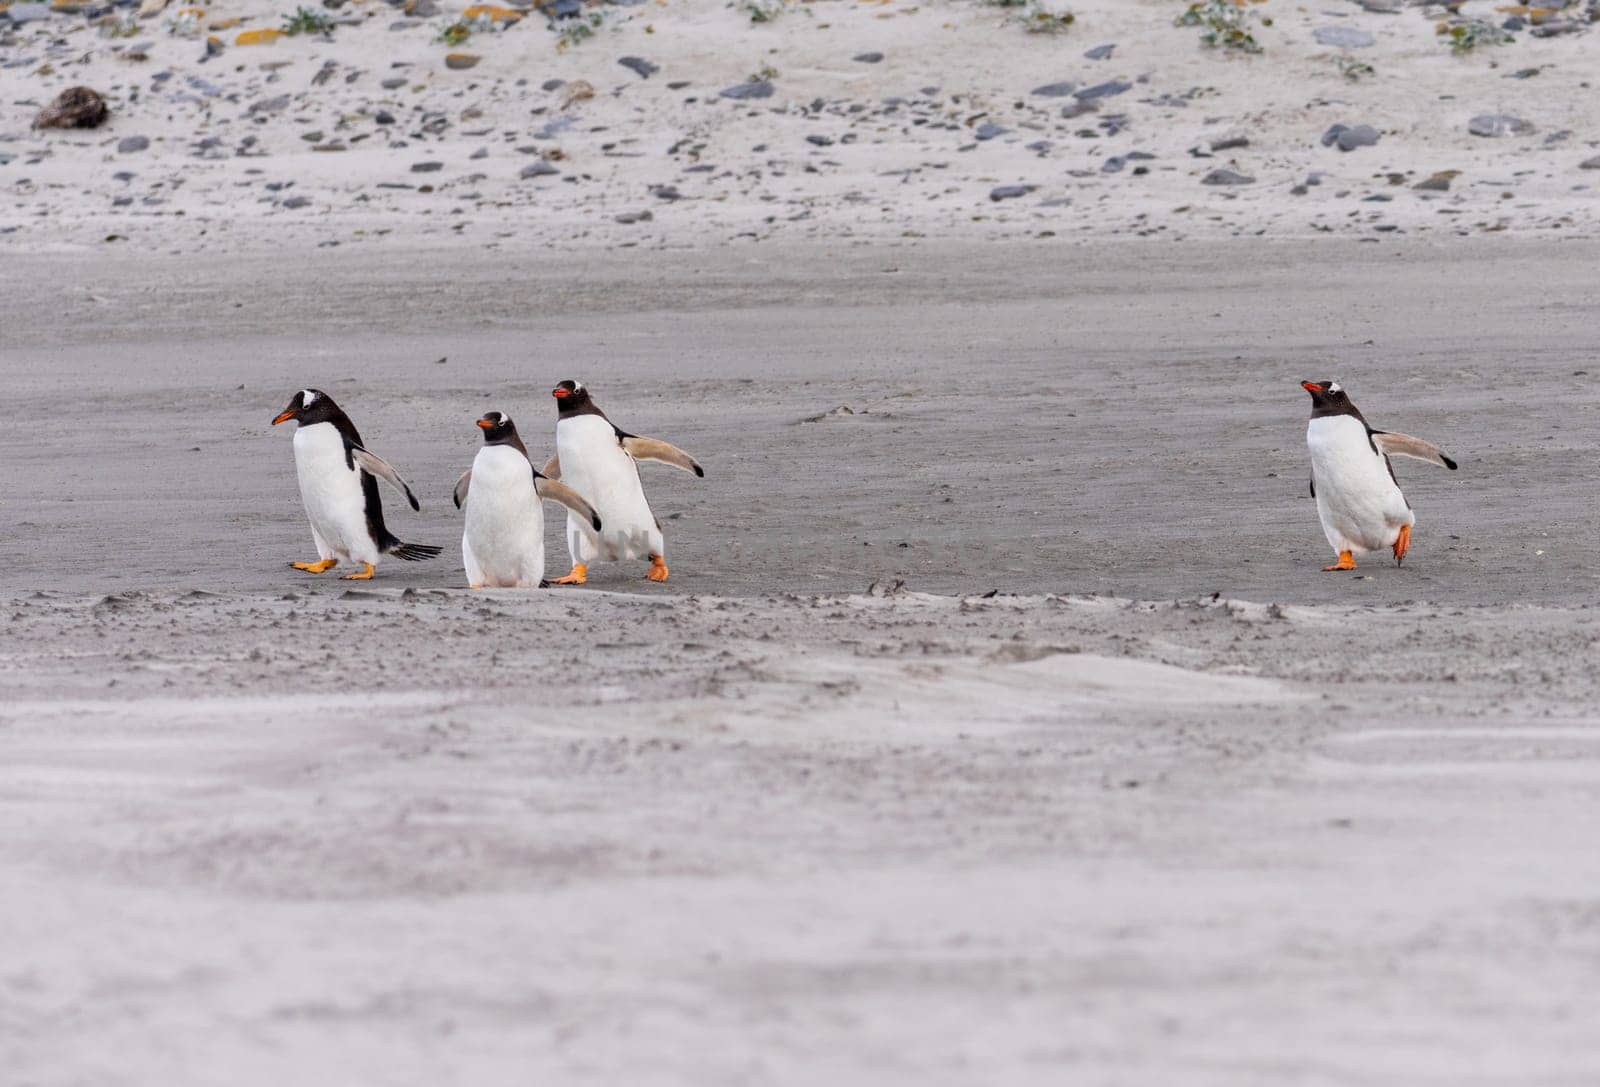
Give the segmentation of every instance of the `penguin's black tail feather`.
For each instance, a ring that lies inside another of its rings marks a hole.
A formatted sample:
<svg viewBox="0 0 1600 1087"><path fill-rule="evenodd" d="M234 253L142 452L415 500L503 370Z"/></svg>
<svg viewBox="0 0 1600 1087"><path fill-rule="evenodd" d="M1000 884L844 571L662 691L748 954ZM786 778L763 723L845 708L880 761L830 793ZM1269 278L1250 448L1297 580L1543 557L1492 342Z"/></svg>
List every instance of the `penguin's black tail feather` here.
<svg viewBox="0 0 1600 1087"><path fill-rule="evenodd" d="M437 557L443 549L439 546L409 543L397 542L386 552L399 559L407 561L422 561Z"/></svg>

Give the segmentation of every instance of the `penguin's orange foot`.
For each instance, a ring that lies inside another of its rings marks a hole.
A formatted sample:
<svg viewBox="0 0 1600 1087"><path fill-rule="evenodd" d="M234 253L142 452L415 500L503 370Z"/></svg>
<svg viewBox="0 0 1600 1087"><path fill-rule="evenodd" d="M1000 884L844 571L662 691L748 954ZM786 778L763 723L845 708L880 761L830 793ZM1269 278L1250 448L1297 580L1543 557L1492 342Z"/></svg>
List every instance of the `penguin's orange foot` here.
<svg viewBox="0 0 1600 1087"><path fill-rule="evenodd" d="M553 581L552 584L559 585L580 585L585 584L587 579L586 575L587 569L586 565L579 563L574 565L568 574Z"/></svg>
<svg viewBox="0 0 1600 1087"><path fill-rule="evenodd" d="M480 590L484 588L483 583L469 583L469 589L474 590Z"/></svg>
<svg viewBox="0 0 1600 1087"><path fill-rule="evenodd" d="M362 572L349 574L342 577L343 580L369 580L373 578L375 570L375 566L371 563L362 563L364 568Z"/></svg>
<svg viewBox="0 0 1600 1087"><path fill-rule="evenodd" d="M1402 525L1393 547L1393 552L1398 566L1401 564L1409 549L1411 536L1411 527L1407 525Z"/></svg>
<svg viewBox="0 0 1600 1087"><path fill-rule="evenodd" d="M652 565L646 577L653 582L664 582L668 579L669 571L663 557L658 555L651 555L650 560Z"/></svg>
<svg viewBox="0 0 1600 1087"><path fill-rule="evenodd" d="M328 558L315 562L308 563L294 562L290 564L292 568L315 574L321 574L337 565L337 559Z"/></svg>
<svg viewBox="0 0 1600 1087"><path fill-rule="evenodd" d="M1356 567L1352 551L1340 551L1338 563L1323 568L1323 572L1354 570Z"/></svg>

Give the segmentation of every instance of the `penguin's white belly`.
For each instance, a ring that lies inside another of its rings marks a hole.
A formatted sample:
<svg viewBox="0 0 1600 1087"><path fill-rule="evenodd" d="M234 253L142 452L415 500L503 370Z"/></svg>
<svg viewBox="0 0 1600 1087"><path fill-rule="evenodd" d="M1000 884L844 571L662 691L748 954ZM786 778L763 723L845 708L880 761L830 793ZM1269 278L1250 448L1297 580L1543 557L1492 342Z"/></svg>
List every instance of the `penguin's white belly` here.
<svg viewBox="0 0 1600 1087"><path fill-rule="evenodd" d="M303 501L321 557L350 562L378 563L380 555L368 525L360 469L351 467L346 457L343 437L332 423L318 423L297 428L293 441L298 479Z"/></svg>
<svg viewBox="0 0 1600 1087"><path fill-rule="evenodd" d="M482 447L473 462L471 482L466 501L463 553L469 584L495 587L538 588L544 576L544 518L529 459L513 447L503 445Z"/></svg>
<svg viewBox="0 0 1600 1087"><path fill-rule="evenodd" d="M646 499L636 463L621 447L611 423L598 416L581 415L557 422L557 447L562 481L582 495L597 510L603 525L597 542L591 527L579 516L569 512L567 537L574 563L646 558L654 554L665 558L664 539Z"/></svg>
<svg viewBox="0 0 1600 1087"><path fill-rule="evenodd" d="M1319 517L1328 540L1335 552L1378 550L1393 545L1402 526L1414 524L1414 517L1384 458L1373 449L1364 424L1353 416L1340 415L1312 419L1307 432Z"/></svg>

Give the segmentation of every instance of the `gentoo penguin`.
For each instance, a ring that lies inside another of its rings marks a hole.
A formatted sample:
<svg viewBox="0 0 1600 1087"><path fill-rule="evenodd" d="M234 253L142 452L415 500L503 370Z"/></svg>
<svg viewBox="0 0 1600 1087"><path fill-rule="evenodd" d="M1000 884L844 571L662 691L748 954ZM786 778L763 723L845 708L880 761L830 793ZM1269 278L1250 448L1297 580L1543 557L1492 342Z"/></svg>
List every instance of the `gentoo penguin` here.
<svg viewBox="0 0 1600 1087"><path fill-rule="evenodd" d="M462 545L464 565L470 587L544 588L544 520L540 498L562 503L593 532L601 531L601 517L574 489L546 477L533 466L511 418L494 410L477 420L485 441L470 469L460 477L453 496L457 508L466 507Z"/></svg>
<svg viewBox="0 0 1600 1087"><path fill-rule="evenodd" d="M543 473L553 479L560 479L589 500L603 519L604 529L596 538L576 514L569 514L567 538L573 566L570 572L553 583L565 585L586 583L587 566L598 559L612 561L635 558L650 560L649 580L661 582L668 579L663 533L646 499L635 461L657 460L703 477L705 471L687 453L663 441L628 434L612 424L581 383L566 379L551 391L557 403L556 454L546 465Z"/></svg>
<svg viewBox="0 0 1600 1087"><path fill-rule="evenodd" d="M1355 570L1354 552L1391 548L1399 565L1409 548L1415 517L1396 480L1389 457L1407 456L1455 470L1458 465L1433 444L1403 434L1373 430L1337 382L1303 382L1302 387L1312 395L1312 410L1306 437L1312 465L1311 489L1324 531L1339 560L1324 571Z"/></svg>
<svg viewBox="0 0 1600 1087"><path fill-rule="evenodd" d="M400 490L415 511L421 508L408 486L388 463L367 450L350 419L323 390L305 389L295 394L284 411L271 420L274 426L293 419L299 423L294 438L294 452L300 489L319 555L318 562L294 562L291 567L319 575L344 560L362 564L362 571L345 575L346 580L370 580L381 556L386 553L411 562L437 557L441 547L403 543L385 528L376 477L381 477Z"/></svg>

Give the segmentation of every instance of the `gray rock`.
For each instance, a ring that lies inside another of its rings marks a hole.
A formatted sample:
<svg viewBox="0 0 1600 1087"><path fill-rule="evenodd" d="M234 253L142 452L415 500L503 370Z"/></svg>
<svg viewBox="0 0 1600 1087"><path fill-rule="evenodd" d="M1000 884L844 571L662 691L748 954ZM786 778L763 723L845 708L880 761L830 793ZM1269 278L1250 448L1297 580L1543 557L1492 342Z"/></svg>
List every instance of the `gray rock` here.
<svg viewBox="0 0 1600 1087"><path fill-rule="evenodd" d="M1368 32L1354 27L1338 26L1317 27L1312 34L1316 43L1338 48L1352 49L1367 48L1375 44L1375 37Z"/></svg>
<svg viewBox="0 0 1600 1087"><path fill-rule="evenodd" d="M1365 124L1353 126L1347 126L1343 124L1335 124L1324 133L1321 139L1322 147L1337 146L1341 152L1349 152L1361 147L1377 145L1382 135L1373 127Z"/></svg>
<svg viewBox="0 0 1600 1087"><path fill-rule="evenodd" d="M1489 138L1498 138L1510 135L1520 136L1530 134L1536 131L1535 126L1526 120L1505 114L1485 114L1472 117L1468 125L1468 130L1471 135Z"/></svg>
<svg viewBox="0 0 1600 1087"><path fill-rule="evenodd" d="M1595 156L1580 163L1580 168L1590 170L1600 170L1600 156Z"/></svg>
<svg viewBox="0 0 1600 1087"><path fill-rule="evenodd" d="M299 209L310 205L312 201L308 198L303 196L294 196L282 201L280 206L289 209Z"/></svg>
<svg viewBox="0 0 1600 1087"><path fill-rule="evenodd" d="M392 90L403 87L408 83L408 78L404 76L392 76L382 80L380 85L383 89Z"/></svg>
<svg viewBox="0 0 1600 1087"><path fill-rule="evenodd" d="M1034 191L1036 186L1029 184L1000 185L992 189L989 195L990 199L995 202L1022 197Z"/></svg>
<svg viewBox="0 0 1600 1087"><path fill-rule="evenodd" d="M1078 100L1061 108L1060 115L1063 119L1073 119L1088 114L1097 112L1099 108L1099 102L1095 100Z"/></svg>
<svg viewBox="0 0 1600 1087"><path fill-rule="evenodd" d="M118 142L116 150L119 155L144 151L149 147L150 142L148 138L143 136L130 136L122 139Z"/></svg>
<svg viewBox="0 0 1600 1087"><path fill-rule="evenodd" d="M280 112L290 104L291 98L290 94L283 94L270 98L258 100L248 108L247 115L256 115Z"/></svg>
<svg viewBox="0 0 1600 1087"><path fill-rule="evenodd" d="M1037 87L1031 91L1032 95L1044 97L1065 97L1072 94L1077 88L1078 84L1072 81L1062 81Z"/></svg>
<svg viewBox="0 0 1600 1087"><path fill-rule="evenodd" d="M473 152L468 158L472 160L479 160L486 159L490 153L486 147L480 147Z"/></svg>
<svg viewBox="0 0 1600 1087"><path fill-rule="evenodd" d="M1370 12L1386 14L1399 14L1406 5L1406 0L1353 0L1363 9Z"/></svg>
<svg viewBox="0 0 1600 1087"><path fill-rule="evenodd" d="M410 168L410 172L421 173L429 173L438 172L443 169L443 163L436 161L424 161L412 164Z"/></svg>
<svg viewBox="0 0 1600 1087"><path fill-rule="evenodd" d="M1218 152L1246 148L1251 143L1246 136L1235 135L1216 138L1209 144L1211 152Z"/></svg>
<svg viewBox="0 0 1600 1087"><path fill-rule="evenodd" d="M1076 92L1075 97L1081 101L1091 101L1115 96L1124 93L1132 88L1132 84L1126 81L1112 80Z"/></svg>
<svg viewBox="0 0 1600 1087"><path fill-rule="evenodd" d="M1577 33L1585 29L1585 24L1571 19L1547 21L1534 26L1530 33L1535 38L1547 38L1566 34Z"/></svg>
<svg viewBox="0 0 1600 1087"><path fill-rule="evenodd" d="M720 93L721 97L738 100L761 99L770 98L774 92L774 85L769 80L752 80L723 89Z"/></svg>
<svg viewBox="0 0 1600 1087"><path fill-rule="evenodd" d="M1120 172L1126 167L1126 159L1119 156L1113 156L1108 158L1102 163L1101 172L1106 174Z"/></svg>
<svg viewBox="0 0 1600 1087"><path fill-rule="evenodd" d="M544 81L541 85L541 90L547 92L551 92L565 85L565 80L558 78L554 78Z"/></svg>
<svg viewBox="0 0 1600 1087"><path fill-rule="evenodd" d="M805 137L806 142L818 147L825 147L830 146L834 143L833 139L824 135L813 134Z"/></svg>
<svg viewBox="0 0 1600 1087"><path fill-rule="evenodd" d="M1110 58L1116 46L1112 43L1095 47L1085 52L1084 57L1087 59L1096 61Z"/></svg>
<svg viewBox="0 0 1600 1087"><path fill-rule="evenodd" d="M379 110L374 116L374 122L379 125L386 126L395 124L396 120L395 116L387 110Z"/></svg>
<svg viewBox="0 0 1600 1087"><path fill-rule="evenodd" d="M990 121L984 121L976 130L974 134L976 139L980 141L987 141L1006 133L1010 130Z"/></svg>
<svg viewBox="0 0 1600 1087"><path fill-rule="evenodd" d="M626 56L619 58L618 64L633 71L643 78L647 78L659 71L659 66L643 58L636 56Z"/></svg>
<svg viewBox="0 0 1600 1087"><path fill-rule="evenodd" d="M659 199L670 202L676 201L682 199L682 194L674 185L658 185L652 187L650 191L652 195Z"/></svg>
<svg viewBox="0 0 1600 1087"><path fill-rule="evenodd" d="M884 53L874 51L859 54L853 57L853 61L860 63L873 64L881 62L884 58Z"/></svg>
<svg viewBox="0 0 1600 1087"><path fill-rule="evenodd" d="M1215 186L1235 186L1251 184L1255 183L1255 178L1226 169L1219 168L1208 173L1202 180L1203 184Z"/></svg>
<svg viewBox="0 0 1600 1087"><path fill-rule="evenodd" d="M615 216L615 222L626 225L653 220L653 213L647 210L620 213Z"/></svg>
<svg viewBox="0 0 1600 1087"><path fill-rule="evenodd" d="M1449 191L1452 180L1459 175L1459 171L1453 170L1446 170L1437 172L1413 186L1413 190L1428 192L1444 192Z"/></svg>
<svg viewBox="0 0 1600 1087"><path fill-rule="evenodd" d="M546 176L559 175L560 170L547 161L541 160L523 167L519 172L519 178L525 180Z"/></svg>
<svg viewBox="0 0 1600 1087"><path fill-rule="evenodd" d="M14 24L18 25L50 18L52 14L50 6L45 3L18 3L13 5L2 15Z"/></svg>

